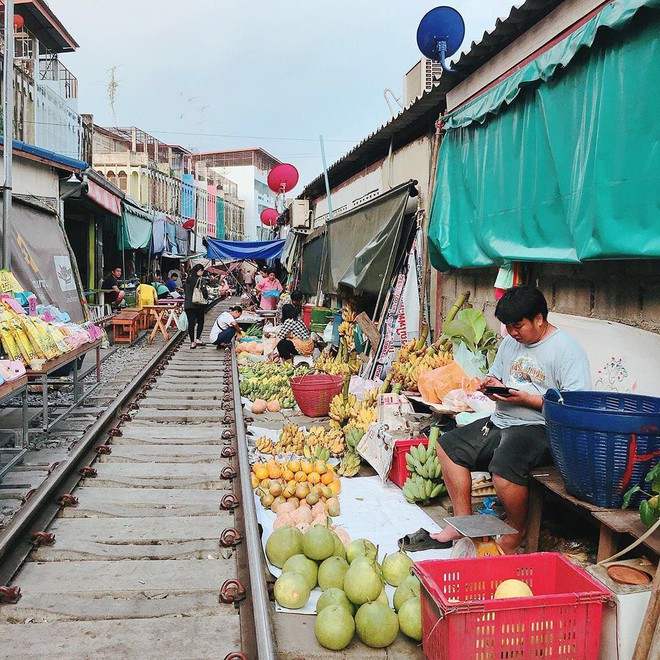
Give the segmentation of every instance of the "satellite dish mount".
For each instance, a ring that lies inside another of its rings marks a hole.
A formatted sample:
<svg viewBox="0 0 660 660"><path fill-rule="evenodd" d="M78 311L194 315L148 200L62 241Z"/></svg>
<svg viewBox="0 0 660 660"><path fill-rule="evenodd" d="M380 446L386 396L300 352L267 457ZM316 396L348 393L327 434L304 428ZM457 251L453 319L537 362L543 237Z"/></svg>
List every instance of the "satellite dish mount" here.
<svg viewBox="0 0 660 660"><path fill-rule="evenodd" d="M462 16L454 8L446 6L439 6L429 11L421 20L417 30L417 42L419 50L428 58L434 61L439 61L444 71L452 73L456 71L447 65L446 60L459 50L465 35L465 26Z"/></svg>

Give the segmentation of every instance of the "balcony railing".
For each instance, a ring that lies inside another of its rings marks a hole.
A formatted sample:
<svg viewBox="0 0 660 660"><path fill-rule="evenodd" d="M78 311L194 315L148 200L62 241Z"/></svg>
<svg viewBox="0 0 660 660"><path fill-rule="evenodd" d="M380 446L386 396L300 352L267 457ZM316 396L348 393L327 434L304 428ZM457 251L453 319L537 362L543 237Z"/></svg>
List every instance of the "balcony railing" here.
<svg viewBox="0 0 660 660"><path fill-rule="evenodd" d="M40 58L39 63L39 79L43 81L59 81L62 85L66 99L78 99L78 80L56 57L50 56Z"/></svg>

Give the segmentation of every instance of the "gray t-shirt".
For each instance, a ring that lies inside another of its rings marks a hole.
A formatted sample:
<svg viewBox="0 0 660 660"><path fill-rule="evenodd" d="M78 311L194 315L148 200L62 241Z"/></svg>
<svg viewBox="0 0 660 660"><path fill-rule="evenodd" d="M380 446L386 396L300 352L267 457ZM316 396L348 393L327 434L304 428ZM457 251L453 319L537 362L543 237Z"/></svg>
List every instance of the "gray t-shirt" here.
<svg viewBox="0 0 660 660"><path fill-rule="evenodd" d="M534 344L526 345L520 343L509 336L505 338L499 348L489 374L499 380L507 387L542 395L550 388L566 391L587 390L591 388L591 380L589 364L586 353L573 337L558 328L542 340ZM499 428L527 424L544 424L545 420L541 411L530 408L497 401L496 410L491 416L492 422Z"/></svg>

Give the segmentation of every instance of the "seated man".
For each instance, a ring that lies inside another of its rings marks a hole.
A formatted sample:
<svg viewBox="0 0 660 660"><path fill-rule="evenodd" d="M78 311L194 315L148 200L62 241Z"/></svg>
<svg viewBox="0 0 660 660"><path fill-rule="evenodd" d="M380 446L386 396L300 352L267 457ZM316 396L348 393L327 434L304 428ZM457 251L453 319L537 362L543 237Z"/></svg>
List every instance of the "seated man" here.
<svg viewBox="0 0 660 660"><path fill-rule="evenodd" d="M166 283L167 289L171 292L181 291L180 284L178 278L178 273L173 272L170 276Z"/></svg>
<svg viewBox="0 0 660 660"><path fill-rule="evenodd" d="M125 297L125 292L119 288L119 281L122 274L122 270L120 267L116 267L111 271L102 284L102 289L105 289L109 291L105 296L105 300L112 305L113 309L119 309Z"/></svg>
<svg viewBox="0 0 660 660"><path fill-rule="evenodd" d="M218 349L225 348L229 346L235 334L241 336L242 332L236 320L242 315L242 307L238 305L232 307L228 312L224 312L218 316L210 332L210 343L215 344Z"/></svg>
<svg viewBox="0 0 660 660"><path fill-rule="evenodd" d="M487 469L492 473L497 496L505 510L508 524L519 532L500 537L499 543L506 554L514 554L524 541L527 511L529 471L541 463L548 449L542 406L544 392L551 388L567 391L589 389L591 385L589 365L586 353L570 335L550 324L547 319L547 303L542 293L534 286L524 285L508 289L498 303L494 314L506 327L508 334L498 349L494 362L480 388L484 393L487 387L510 387L508 397L495 394L490 397L496 401L496 410L489 419L479 420L441 436L437 450L447 488L453 504L455 516L471 515L471 471ZM446 542L460 538L460 534L448 525L442 532L433 536L437 541Z"/></svg>

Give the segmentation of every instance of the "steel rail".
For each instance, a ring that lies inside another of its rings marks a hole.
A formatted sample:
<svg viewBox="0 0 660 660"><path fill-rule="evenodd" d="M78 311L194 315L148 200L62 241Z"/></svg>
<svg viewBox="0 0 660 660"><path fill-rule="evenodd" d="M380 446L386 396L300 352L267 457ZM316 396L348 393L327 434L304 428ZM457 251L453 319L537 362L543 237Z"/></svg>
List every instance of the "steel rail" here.
<svg viewBox="0 0 660 660"><path fill-rule="evenodd" d="M116 417L163 360L183 337L182 333L176 333L149 362L115 400L86 431L64 461L41 483L32 496L14 516L0 535L0 586L3 581L9 582L19 569L23 560L14 562L14 566L6 566L4 561L12 555L24 558L32 549L27 532L45 509L51 508L53 512L52 519L56 516L60 506L52 506L57 497L62 494L60 489L66 484L68 489L72 489L71 478L75 478L74 485L83 478L76 472L83 464L88 453L94 456L93 450L101 435L108 430Z"/></svg>
<svg viewBox="0 0 660 660"><path fill-rule="evenodd" d="M241 485L241 501L243 509L246 543L251 591L251 597L256 636L256 642L259 660L276 660L276 648L269 611L270 607L261 547L261 543L257 520L257 513L250 478L250 467L240 391L238 367L235 353L232 349L232 367L234 383L234 401L237 454L239 463L239 477Z"/></svg>

